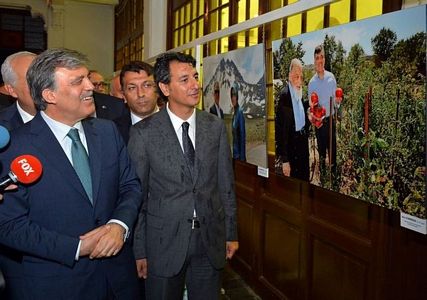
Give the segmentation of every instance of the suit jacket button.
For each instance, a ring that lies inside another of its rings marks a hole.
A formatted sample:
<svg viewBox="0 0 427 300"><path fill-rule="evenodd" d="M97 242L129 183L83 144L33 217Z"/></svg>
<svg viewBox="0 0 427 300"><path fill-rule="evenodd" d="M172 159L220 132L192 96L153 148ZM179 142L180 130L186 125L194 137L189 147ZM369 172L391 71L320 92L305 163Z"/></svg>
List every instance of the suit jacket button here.
<svg viewBox="0 0 427 300"><path fill-rule="evenodd" d="M95 221L96 225L100 225L101 221L98 217Z"/></svg>

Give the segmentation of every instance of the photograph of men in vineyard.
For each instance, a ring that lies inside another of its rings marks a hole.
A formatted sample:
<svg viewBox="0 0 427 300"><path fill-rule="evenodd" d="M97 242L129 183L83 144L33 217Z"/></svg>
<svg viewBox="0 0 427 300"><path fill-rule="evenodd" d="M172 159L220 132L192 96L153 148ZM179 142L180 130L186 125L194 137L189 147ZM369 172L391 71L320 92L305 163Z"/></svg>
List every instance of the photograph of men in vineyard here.
<svg viewBox="0 0 427 300"><path fill-rule="evenodd" d="M426 114L426 6L419 6L388 14L275 41L272 46L276 113L281 94L286 87L291 59L298 58L303 64L303 98L309 106L306 112L311 124L308 135L309 145L309 182L315 185L419 217L426 219ZM325 99L315 80L321 81L328 77L330 85ZM323 63L327 76L318 76ZM318 134L323 128L326 141ZM280 163L280 155L276 154L276 162ZM276 163L276 172L283 174ZM333 88L332 75L336 82ZM335 134L336 146L333 138Z"/></svg>
<svg viewBox="0 0 427 300"><path fill-rule="evenodd" d="M203 108L208 112L216 100L223 111L224 119L228 132L229 141L234 159L248 162L248 163L267 168L267 153L266 136L265 77L264 44L259 44L255 46L248 47L209 57L203 58ZM215 99L215 88L219 94L219 101Z"/></svg>

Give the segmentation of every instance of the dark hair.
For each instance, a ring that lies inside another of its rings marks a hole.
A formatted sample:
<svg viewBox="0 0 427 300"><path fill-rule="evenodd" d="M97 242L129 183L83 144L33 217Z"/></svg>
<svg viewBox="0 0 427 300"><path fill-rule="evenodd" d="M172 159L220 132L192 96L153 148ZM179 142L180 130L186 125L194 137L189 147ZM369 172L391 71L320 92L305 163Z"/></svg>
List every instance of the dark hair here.
<svg viewBox="0 0 427 300"><path fill-rule="evenodd" d="M153 75L154 69L151 65L145 62L141 61L132 61L122 67L120 74L120 83L123 88L124 86L123 79L127 71L128 72L133 72L138 73L141 71L145 71L149 77L150 76Z"/></svg>
<svg viewBox="0 0 427 300"><path fill-rule="evenodd" d="M238 86L237 82L234 82L230 90L230 99L234 94L236 97L236 101L238 106Z"/></svg>
<svg viewBox="0 0 427 300"><path fill-rule="evenodd" d="M324 49L322 44L321 44L317 46L316 46L314 51L314 55L321 53L324 53Z"/></svg>
<svg viewBox="0 0 427 300"><path fill-rule="evenodd" d="M56 90L55 72L57 68L76 69L80 67L86 67L88 63L87 57L79 52L73 50L62 48L55 48L44 51L35 58L29 68L26 76L31 95L36 106L37 110L46 110L47 105L41 93L46 89Z"/></svg>
<svg viewBox="0 0 427 300"><path fill-rule="evenodd" d="M166 52L159 56L156 60L154 67L154 78L157 86L159 87L159 83L169 84L171 79L170 72L170 62L177 61L183 63L188 63L195 67L196 65L196 60L190 55L184 53L176 52ZM169 99L163 94L160 88L158 88L160 96L166 101Z"/></svg>

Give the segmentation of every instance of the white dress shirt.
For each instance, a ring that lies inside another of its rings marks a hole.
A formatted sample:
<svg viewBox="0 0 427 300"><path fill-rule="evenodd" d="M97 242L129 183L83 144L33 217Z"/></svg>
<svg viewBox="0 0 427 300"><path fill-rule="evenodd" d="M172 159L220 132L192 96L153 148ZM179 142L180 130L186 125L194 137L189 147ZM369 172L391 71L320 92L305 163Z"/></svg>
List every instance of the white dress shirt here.
<svg viewBox="0 0 427 300"><path fill-rule="evenodd" d="M170 118L173 126L181 147L183 152L184 150L182 140L182 123L184 122L188 122L189 126L188 133L193 145L194 150L196 148L195 145L196 122L196 118L195 109L193 109L193 112L191 116L186 120L184 120L179 117L172 112L169 108L169 103L167 103L166 108Z"/></svg>

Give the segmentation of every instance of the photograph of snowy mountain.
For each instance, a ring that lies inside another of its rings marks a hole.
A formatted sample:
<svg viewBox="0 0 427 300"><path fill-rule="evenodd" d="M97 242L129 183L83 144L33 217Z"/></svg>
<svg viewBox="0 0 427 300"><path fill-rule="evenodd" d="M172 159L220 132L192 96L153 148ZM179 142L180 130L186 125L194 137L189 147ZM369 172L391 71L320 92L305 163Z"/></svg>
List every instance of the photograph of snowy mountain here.
<svg viewBox="0 0 427 300"><path fill-rule="evenodd" d="M230 95L231 88L234 87L238 94L238 104L239 108L243 113L244 118L245 144L246 148L243 156L248 163L267 168L266 131L265 72L264 53L264 44L258 45L236 50L223 54L204 58L203 63L203 106L204 110L209 111L214 104L214 95L215 87L219 87L219 106L222 110L224 114L224 118L229 134L230 145L233 149L233 108Z"/></svg>

